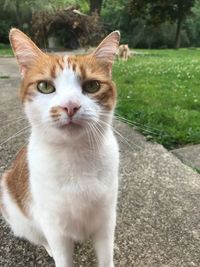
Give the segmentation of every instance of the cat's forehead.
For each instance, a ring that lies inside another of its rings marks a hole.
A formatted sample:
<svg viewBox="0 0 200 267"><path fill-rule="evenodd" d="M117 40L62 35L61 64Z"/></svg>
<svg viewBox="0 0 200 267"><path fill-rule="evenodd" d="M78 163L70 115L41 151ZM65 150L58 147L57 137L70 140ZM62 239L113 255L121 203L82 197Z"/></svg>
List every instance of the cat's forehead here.
<svg viewBox="0 0 200 267"><path fill-rule="evenodd" d="M61 56L55 57L54 55L51 59L52 63L50 65L50 72L53 79L57 78L61 76L64 78L68 78L69 80L67 81L73 80L78 77L84 80L87 79L100 79L98 80L110 78L109 77L109 73L107 67L103 63L98 61L93 57L89 55L79 56L73 56L63 55L65 56Z"/></svg>
<svg viewBox="0 0 200 267"><path fill-rule="evenodd" d="M62 87L66 88L67 84L69 87L73 86L74 88L79 85L80 74L76 73L75 69L72 64L69 63L69 58L68 56L64 56L63 59L63 64L57 72L56 74L56 68L54 68L55 73L53 73L54 82L57 88L62 88Z"/></svg>

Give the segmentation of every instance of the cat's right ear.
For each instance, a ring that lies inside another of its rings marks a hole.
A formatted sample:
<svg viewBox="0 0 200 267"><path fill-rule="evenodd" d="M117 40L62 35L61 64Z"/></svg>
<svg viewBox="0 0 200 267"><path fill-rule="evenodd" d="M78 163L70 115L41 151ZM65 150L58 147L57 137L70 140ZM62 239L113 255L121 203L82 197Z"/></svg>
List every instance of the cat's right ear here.
<svg viewBox="0 0 200 267"><path fill-rule="evenodd" d="M9 35L9 39L14 53L17 59L19 65L21 76L24 77L28 69L36 60L39 56L44 55L44 54L33 42L28 36L19 30L13 27L10 31Z"/></svg>

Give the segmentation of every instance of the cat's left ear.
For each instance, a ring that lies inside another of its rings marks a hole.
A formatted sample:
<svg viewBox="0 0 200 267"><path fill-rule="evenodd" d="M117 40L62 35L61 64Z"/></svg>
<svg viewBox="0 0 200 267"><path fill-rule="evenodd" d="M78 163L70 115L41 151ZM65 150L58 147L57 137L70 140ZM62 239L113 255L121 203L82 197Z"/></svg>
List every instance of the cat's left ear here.
<svg viewBox="0 0 200 267"><path fill-rule="evenodd" d="M30 67L37 59L39 57L45 54L34 44L34 43L28 36L19 30L13 27L10 31L9 36L10 42L14 53L17 59L19 65L21 76L24 77L26 73L26 72Z"/></svg>
<svg viewBox="0 0 200 267"><path fill-rule="evenodd" d="M115 31L111 33L99 44L99 45L92 54L98 59L100 59L108 63L112 64L114 61L115 57L118 53L120 38L120 33L119 31Z"/></svg>

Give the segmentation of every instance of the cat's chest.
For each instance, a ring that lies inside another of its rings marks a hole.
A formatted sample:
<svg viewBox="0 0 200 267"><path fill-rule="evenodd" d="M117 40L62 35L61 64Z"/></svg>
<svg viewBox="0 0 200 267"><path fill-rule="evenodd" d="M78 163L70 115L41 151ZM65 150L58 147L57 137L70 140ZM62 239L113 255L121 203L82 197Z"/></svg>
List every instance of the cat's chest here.
<svg viewBox="0 0 200 267"><path fill-rule="evenodd" d="M106 171L106 160L102 157L95 155L89 155L81 153L59 153L57 154L52 152L37 151L37 153L32 153L29 161L30 171L31 174L37 182L48 181L48 185L54 184L55 188L58 184L59 188L63 188L67 185L76 183L75 184L81 187L86 181L95 180L93 178L100 179Z"/></svg>
<svg viewBox="0 0 200 267"><path fill-rule="evenodd" d="M28 159L30 172L31 174L37 182L47 180L49 185L54 183L54 185L58 184L59 186L63 184L67 181L69 182L73 181L81 186L81 184L84 179L88 180L96 178L97 180L106 178L110 174L109 172L115 170L118 164L118 151L116 154L116 143L114 139L110 137L110 142L101 146L100 150L91 150L90 148L82 146L82 147L71 148L67 147L58 147L54 148L53 146L42 143L38 143L34 140L29 143L28 152Z"/></svg>
<svg viewBox="0 0 200 267"><path fill-rule="evenodd" d="M103 196L110 187L112 182L113 168L109 162L108 156L106 153L100 154L90 153L87 151L76 151L76 154L72 151L50 151L39 148L36 150L30 151L29 157L30 175L32 189L37 193L37 191L43 192L42 195L52 199L54 195L58 202L63 200L66 202L68 198L70 202L73 198L74 204L78 201L85 203L89 199L90 202L94 202Z"/></svg>
<svg viewBox="0 0 200 267"><path fill-rule="evenodd" d="M105 176L109 172L105 170L106 166L103 167L103 160L99 158L99 160L93 158L89 159L86 156L86 159L78 162L78 159L65 157L65 161L61 161L60 157L58 161L55 160L50 164L41 164L39 168L34 168L34 160L32 163L33 170L31 174L31 183L33 196L38 218L42 216L46 216L48 222L53 217L53 223L60 231L69 232L74 239L81 240L85 239L99 224L99 217L102 213L110 196L109 195L110 187ZM92 222L88 219L92 217Z"/></svg>
<svg viewBox="0 0 200 267"><path fill-rule="evenodd" d="M117 192L118 153L116 144L114 139L103 147L99 153L79 149L75 151L62 149L52 150L52 148L39 145L36 142L29 145L29 161L31 189L35 205L34 214L38 220L45 216L47 221L53 220L53 224L57 226L61 231L67 231L76 239L82 239L92 232L99 225L100 219L115 199Z"/></svg>

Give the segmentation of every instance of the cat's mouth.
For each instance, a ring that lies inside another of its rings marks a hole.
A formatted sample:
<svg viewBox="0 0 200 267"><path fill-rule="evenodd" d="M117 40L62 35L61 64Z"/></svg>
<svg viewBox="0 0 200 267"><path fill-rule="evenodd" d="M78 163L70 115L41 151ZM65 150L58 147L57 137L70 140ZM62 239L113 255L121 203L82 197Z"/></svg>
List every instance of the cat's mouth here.
<svg viewBox="0 0 200 267"><path fill-rule="evenodd" d="M82 128L82 126L80 122L78 121L69 120L68 122L61 123L58 127L60 128L58 129L65 130L73 130Z"/></svg>

